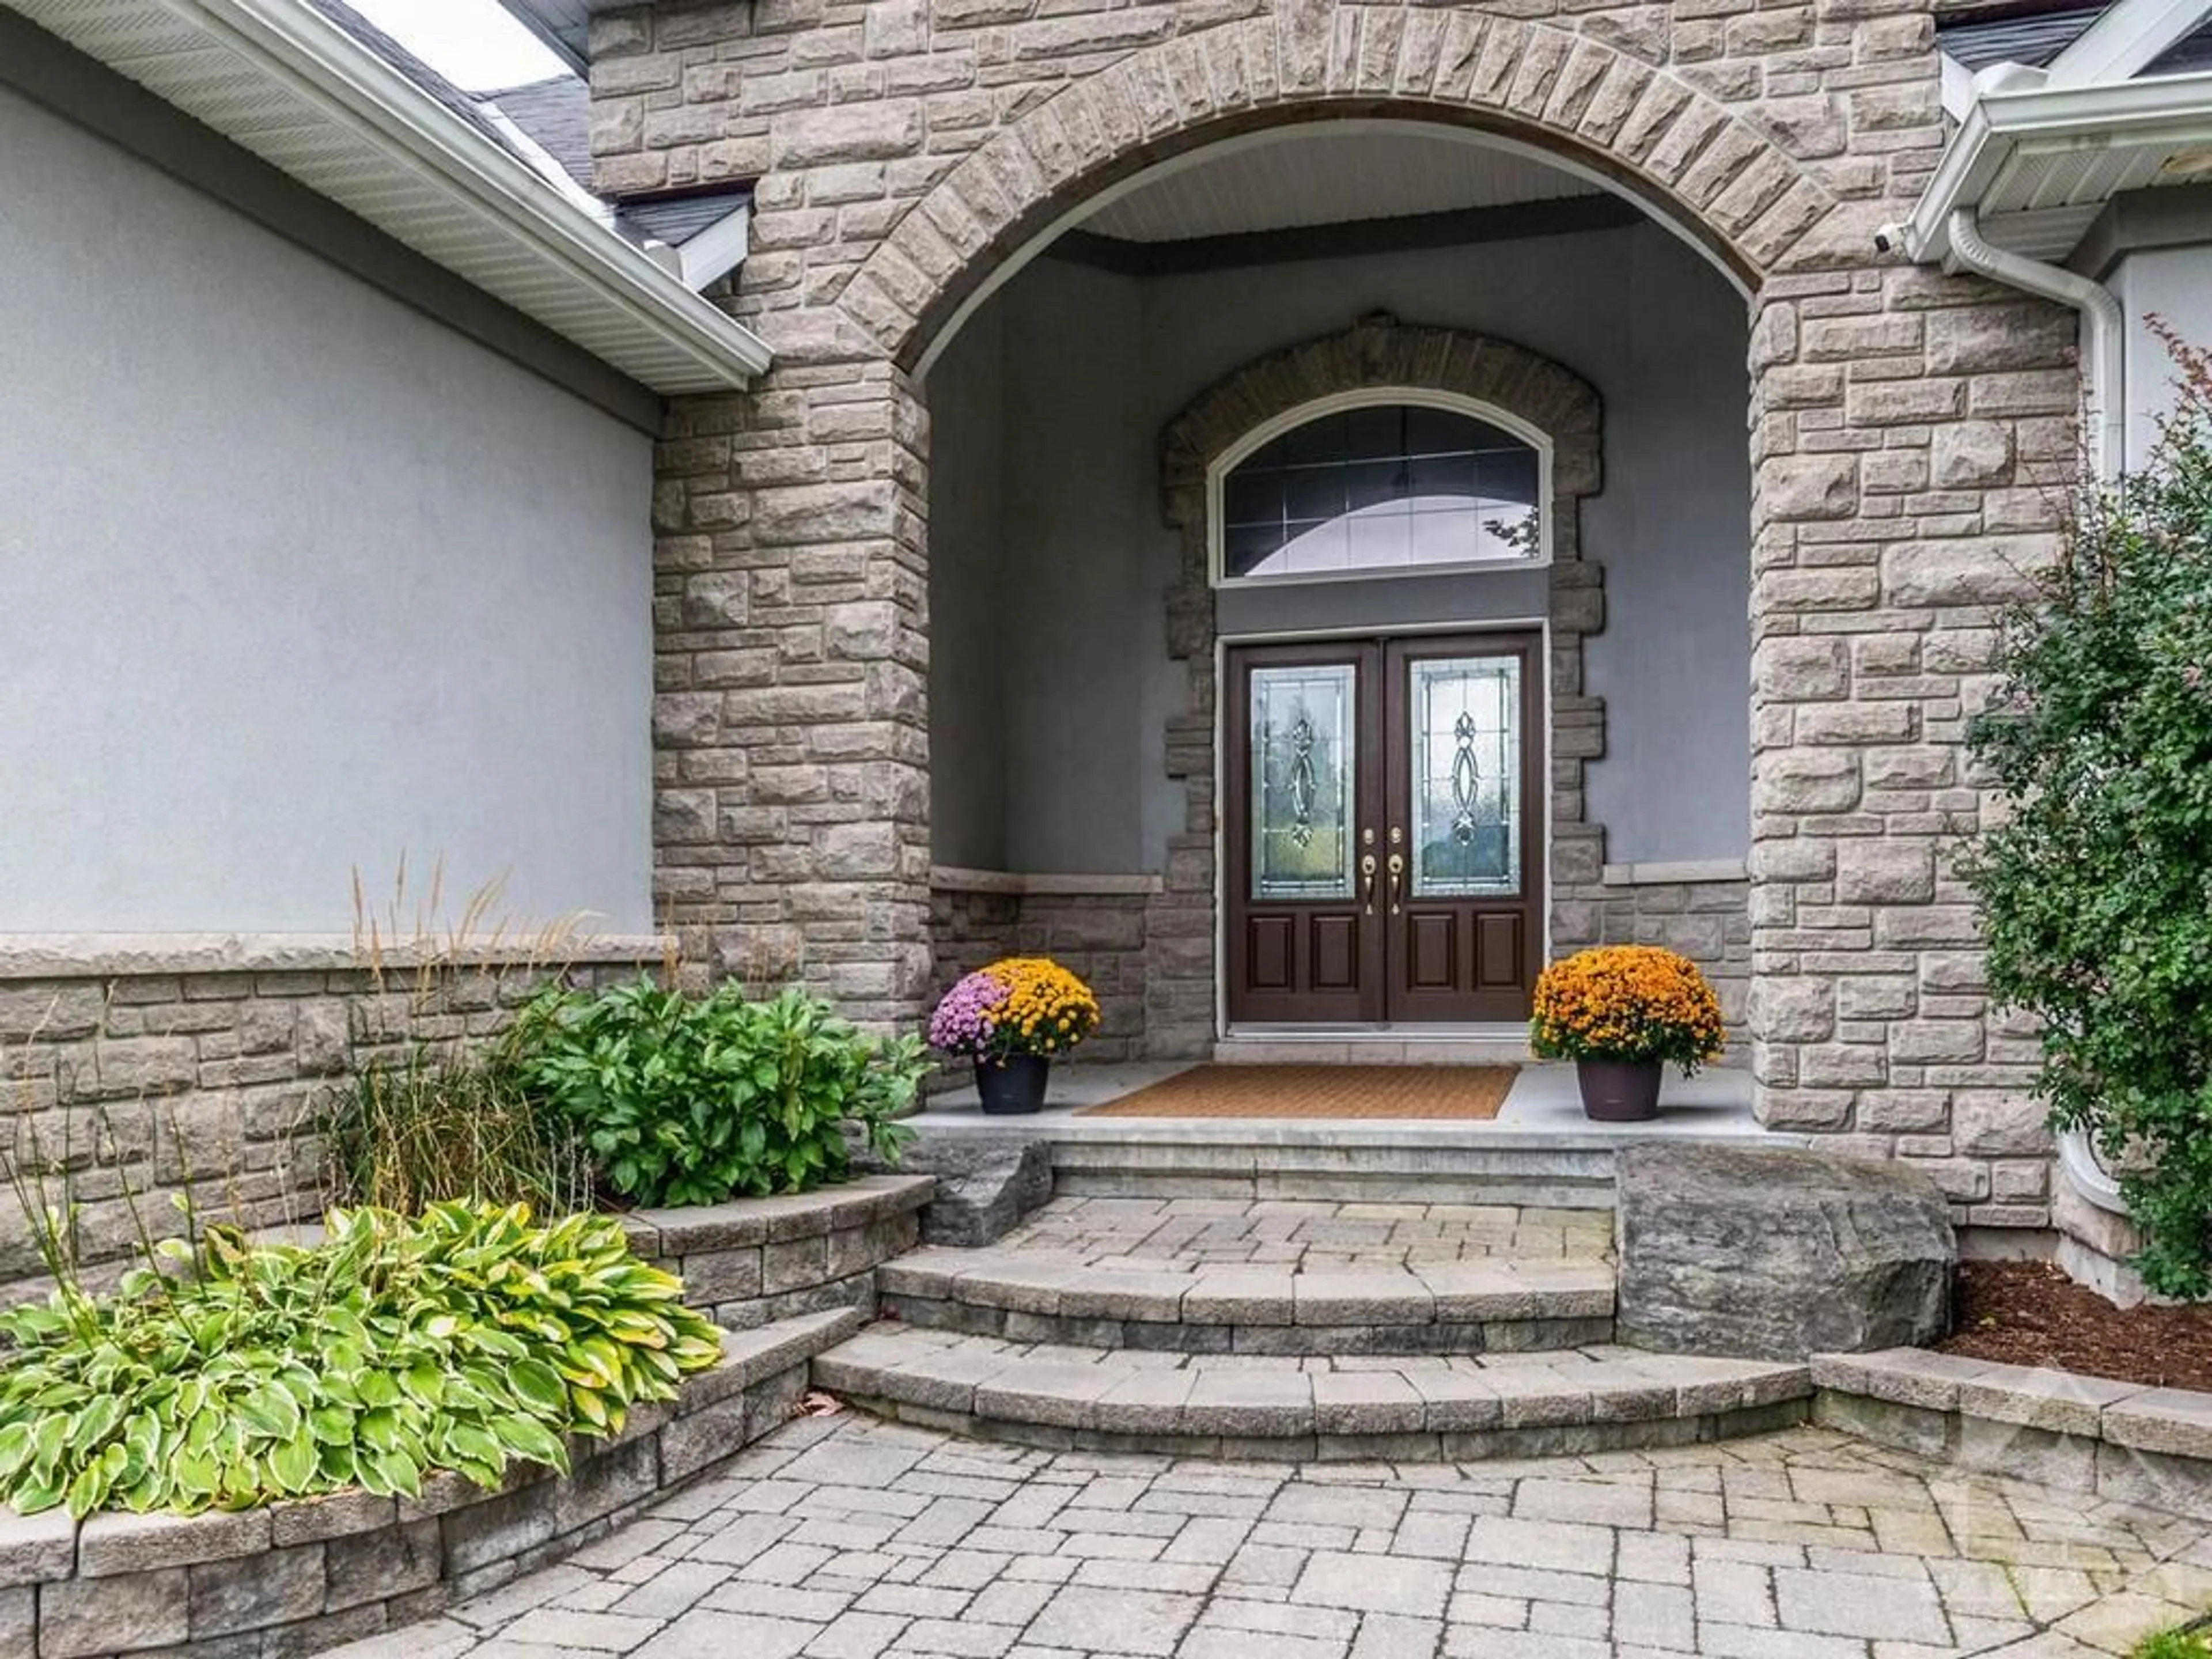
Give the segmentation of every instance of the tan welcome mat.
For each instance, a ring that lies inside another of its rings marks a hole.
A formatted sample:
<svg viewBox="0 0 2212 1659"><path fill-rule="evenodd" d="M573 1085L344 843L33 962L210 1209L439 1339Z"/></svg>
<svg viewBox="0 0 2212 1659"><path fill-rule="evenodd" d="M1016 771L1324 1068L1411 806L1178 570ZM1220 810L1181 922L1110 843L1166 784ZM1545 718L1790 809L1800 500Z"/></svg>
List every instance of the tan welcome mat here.
<svg viewBox="0 0 2212 1659"><path fill-rule="evenodd" d="M1079 1115L1225 1118L1317 1118L1487 1121L1495 1118L1518 1072L1514 1066L1204 1064L1112 1102L1080 1109Z"/></svg>

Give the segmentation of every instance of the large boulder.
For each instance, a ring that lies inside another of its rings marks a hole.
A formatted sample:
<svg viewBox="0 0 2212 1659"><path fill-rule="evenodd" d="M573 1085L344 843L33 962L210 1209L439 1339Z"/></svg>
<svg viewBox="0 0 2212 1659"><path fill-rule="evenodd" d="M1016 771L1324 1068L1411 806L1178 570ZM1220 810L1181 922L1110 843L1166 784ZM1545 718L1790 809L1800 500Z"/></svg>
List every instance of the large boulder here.
<svg viewBox="0 0 2212 1659"><path fill-rule="evenodd" d="M1855 1352L1930 1343L1948 1333L1956 1243L1944 1196L1928 1177L1905 1164L1850 1159L1814 1152L1706 1144L1647 1144L1623 1149L1618 1161L1618 1340L1654 1350L1792 1362L1816 1352Z"/></svg>
<svg viewBox="0 0 2212 1659"><path fill-rule="evenodd" d="M896 1167L901 1173L927 1174L937 1178L933 1196L921 1215L923 1243L959 1248L978 1248L994 1243L1051 1196L1054 1181L1050 1141L1009 1137L925 1137L904 1152ZM855 1159L856 1167L876 1169L887 1167L865 1154Z"/></svg>

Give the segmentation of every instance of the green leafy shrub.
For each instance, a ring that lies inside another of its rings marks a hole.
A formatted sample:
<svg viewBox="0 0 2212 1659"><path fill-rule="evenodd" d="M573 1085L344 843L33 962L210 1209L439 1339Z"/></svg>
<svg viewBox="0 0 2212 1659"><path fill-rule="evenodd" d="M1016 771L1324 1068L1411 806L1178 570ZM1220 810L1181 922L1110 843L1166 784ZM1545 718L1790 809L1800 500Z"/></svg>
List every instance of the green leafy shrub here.
<svg viewBox="0 0 2212 1659"><path fill-rule="evenodd" d="M2144 1638L2129 1650L2128 1659L2212 1659L2212 1640L2200 1626L2191 1626L2158 1632Z"/></svg>
<svg viewBox="0 0 2212 1659"><path fill-rule="evenodd" d="M2212 363L2169 337L2183 371L2180 401L2147 469L2110 489L2086 491L2060 561L2040 578L2038 601L2008 621L2000 651L2000 690L1970 732L1972 750L2008 798L2010 810L1962 862L1987 933L1989 982L1998 1002L2033 1015L2044 1029L2039 1088L2059 1127L2084 1128L2121 1174L2122 1191L2145 1238L2136 1265L2152 1290L2184 1297L2212 1292Z"/></svg>
<svg viewBox="0 0 2212 1659"><path fill-rule="evenodd" d="M804 1190L845 1178L850 1167L844 1124L857 1123L878 1156L892 1160L912 1135L895 1120L911 1105L927 1065L919 1038L872 1039L794 988L765 1002L749 1001L733 983L696 1000L643 979L597 994L549 989L532 1000L519 1020L512 1051L518 1073L532 1094L557 1108L584 1133L602 1180L611 1190L644 1205L687 1205Z"/></svg>
<svg viewBox="0 0 2212 1659"><path fill-rule="evenodd" d="M433 1204L456 1200L503 1205L520 1202L549 1215L591 1207L591 1186L583 1147L572 1126L532 1099L503 1054L440 1054L418 1044L398 1060L365 1066L347 1091L331 1092L324 1123L339 1201L414 1214Z"/></svg>
<svg viewBox="0 0 2212 1659"><path fill-rule="evenodd" d="M416 1495L427 1474L446 1469L491 1486L512 1457L567 1468L564 1434L613 1434L631 1405L672 1397L684 1374L715 1363L720 1334L682 1301L679 1282L633 1256L617 1219L581 1214L537 1227L526 1210L450 1203L412 1220L378 1209L331 1212L326 1242L307 1247L250 1246L232 1229L210 1228L198 1256L181 1242L159 1247L173 1269L134 1268L112 1298L61 1291L46 1304L0 1313L0 1334L15 1345L0 1368L0 1498L25 1514L66 1504L70 1511L236 1509L358 1485L374 1493Z"/></svg>

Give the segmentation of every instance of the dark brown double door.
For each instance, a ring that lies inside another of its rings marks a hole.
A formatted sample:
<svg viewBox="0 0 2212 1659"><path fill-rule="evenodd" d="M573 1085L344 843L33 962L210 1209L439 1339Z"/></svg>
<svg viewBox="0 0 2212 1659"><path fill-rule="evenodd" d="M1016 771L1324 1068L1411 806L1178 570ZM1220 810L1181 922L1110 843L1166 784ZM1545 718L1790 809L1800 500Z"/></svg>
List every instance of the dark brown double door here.
<svg viewBox="0 0 2212 1659"><path fill-rule="evenodd" d="M1540 961L1544 835L1540 641L1534 635L1495 634L1232 647L1226 659L1226 1015L1236 1024L1474 1023L1524 1020Z"/></svg>

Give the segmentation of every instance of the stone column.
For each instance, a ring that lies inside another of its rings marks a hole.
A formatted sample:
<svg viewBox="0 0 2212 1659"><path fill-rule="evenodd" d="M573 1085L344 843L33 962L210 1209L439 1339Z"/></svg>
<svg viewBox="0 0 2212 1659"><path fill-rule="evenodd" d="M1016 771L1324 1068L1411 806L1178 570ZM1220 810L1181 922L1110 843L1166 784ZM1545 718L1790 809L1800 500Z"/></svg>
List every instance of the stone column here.
<svg viewBox="0 0 2212 1659"><path fill-rule="evenodd" d="M2049 1140L2027 1085L2033 1035L1987 1011L1974 911L1951 861L1986 809L1963 751L1967 720L1987 696L1997 607L2027 592L2023 574L2053 551L2056 514L2074 471L2077 388L2071 313L1984 284L1911 267L1887 265L1777 276L1762 290L1749 352L1753 388L1753 1042L1759 1115L1771 1127L1845 1133L1869 1152L1924 1160L1969 1222L2045 1225Z"/></svg>
<svg viewBox="0 0 2212 1659"><path fill-rule="evenodd" d="M930 981L925 520L927 416L906 374L887 362L838 361L807 350L795 331L774 372L749 395L679 402L659 453L656 501L656 885L658 900L683 936L692 971L737 976L764 988L797 981L873 1025L910 1025L921 1014Z"/></svg>

